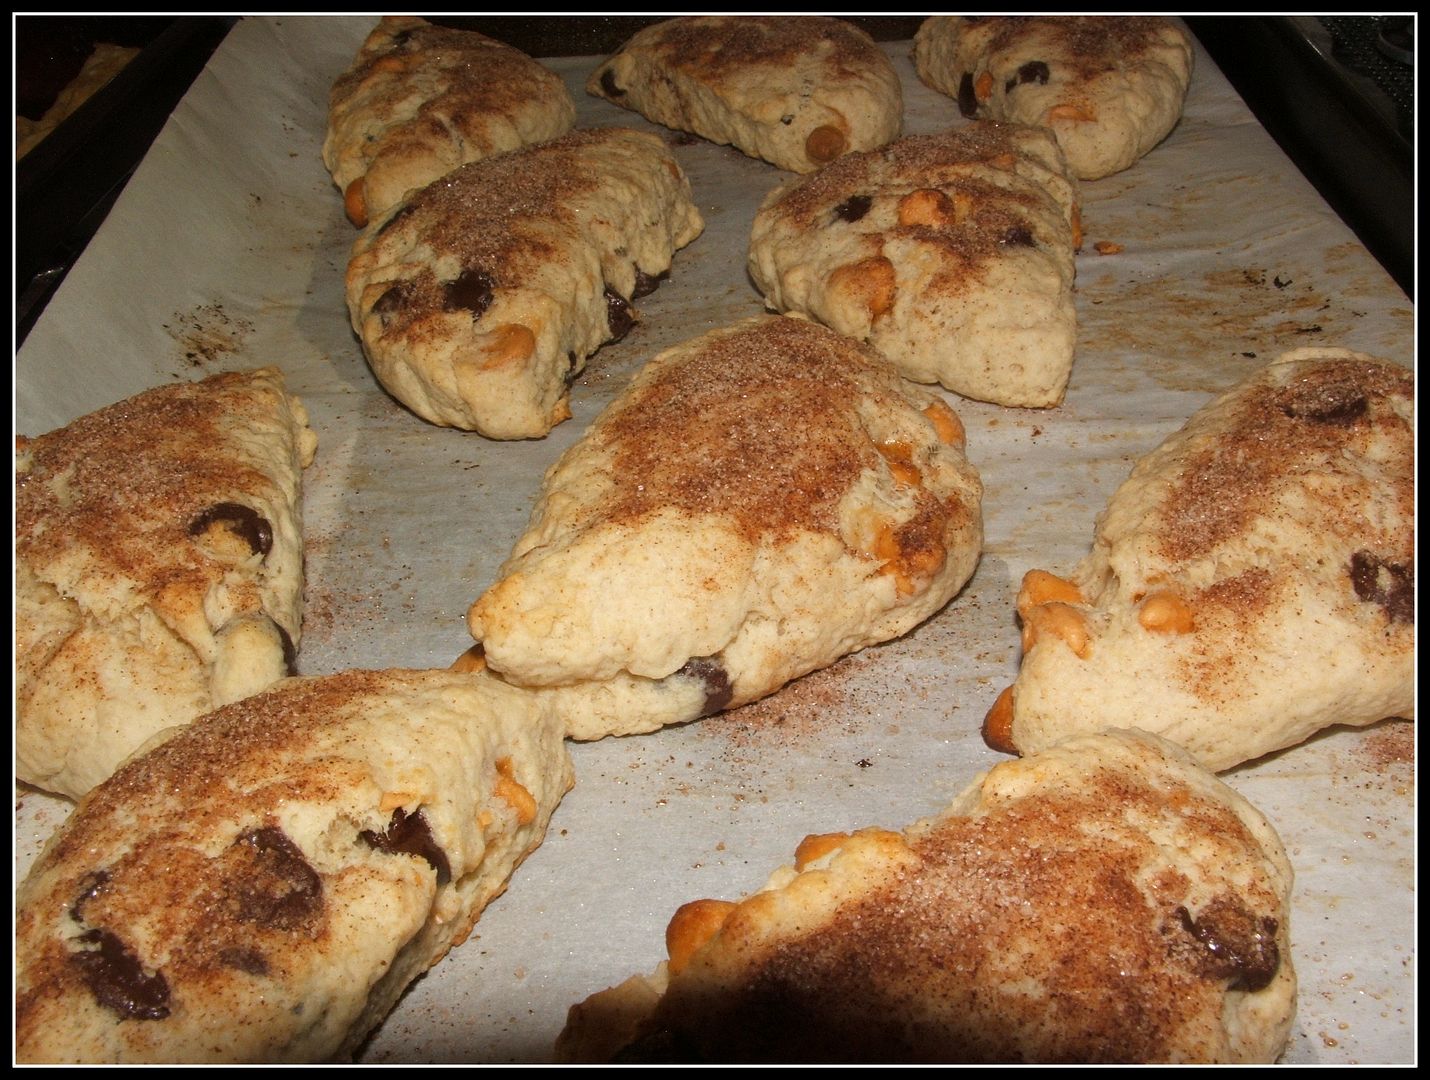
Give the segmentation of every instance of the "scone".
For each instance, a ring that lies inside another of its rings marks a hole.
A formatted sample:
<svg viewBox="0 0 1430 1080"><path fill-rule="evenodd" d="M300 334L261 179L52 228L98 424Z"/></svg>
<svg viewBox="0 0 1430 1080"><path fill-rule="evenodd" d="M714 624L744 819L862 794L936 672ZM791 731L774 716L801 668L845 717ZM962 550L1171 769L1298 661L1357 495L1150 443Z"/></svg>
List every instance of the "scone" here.
<svg viewBox="0 0 1430 1080"><path fill-rule="evenodd" d="M465 163L563 135L575 124L575 104L561 79L526 54L479 33L438 27L414 16L387 16L367 38L350 67L334 84L330 97L328 128L322 151L323 160L344 197L347 215L361 228L396 204L411 189L422 187Z"/></svg>
<svg viewBox="0 0 1430 1080"><path fill-rule="evenodd" d="M914 62L919 77L930 87L955 97L964 116L1044 125L1055 133L1075 176L1091 181L1128 168L1169 135L1181 115L1194 63L1190 37L1169 18L1116 16L986 17L939 15L924 21L915 37Z"/></svg>
<svg viewBox="0 0 1430 1080"><path fill-rule="evenodd" d="M25 782L76 798L110 774L127 755L156 732L263 689L291 671L300 637L303 570L300 473L312 460L317 443L300 400L287 393L281 371L267 368L152 389L34 439L17 438L15 474L16 777Z"/></svg>
<svg viewBox="0 0 1430 1080"><path fill-rule="evenodd" d="M511 872L540 842L553 809L573 782L559 727L534 697L485 676L436 671L355 671L326 677L293 679L195 722L129 763L85 799L47 846L16 895L16 1058L23 1062L135 1063L312 1062L348 1055L379 1022L409 983L467 937L485 905L504 890Z"/></svg>
<svg viewBox="0 0 1430 1080"><path fill-rule="evenodd" d="M669 957L652 976L632 978L573 1007L556 1054L566 1061L866 1063L1270 1063L1285 1047L1296 1008L1296 987L1288 930L1292 871L1277 834L1256 809L1173 745L1143 732L1109 731L1067 740L1028 759L998 765L968 788L947 811L898 833L878 828L808 837L762 890L736 903L704 899L679 908L666 931Z"/></svg>
<svg viewBox="0 0 1430 1080"><path fill-rule="evenodd" d="M591 74L586 90L668 127L688 131L795 172L810 173L843 154L877 147L898 136L902 126L902 91L898 76L887 56L864 31L842 20L819 16L710 15L674 18L642 29Z"/></svg>
<svg viewBox="0 0 1430 1080"><path fill-rule="evenodd" d="M689 182L657 135L618 128L579 130L549 142L474 162L421 190L367 228L355 243L345 282L350 316L375 375L390 393L424 419L502 439L540 437L569 416L568 389L592 352L627 333L636 319L630 301L651 292L670 269L673 253L699 235L704 224L691 199Z"/></svg>
<svg viewBox="0 0 1430 1080"><path fill-rule="evenodd" d="M491 668L511 682L550 690L576 739L646 731L752 701L854 650L899 636L942 608L972 574L981 546L981 483L963 455L963 429L943 401L905 383L873 350L806 320L757 315L658 354L548 472L530 523L494 582L469 610L469 626Z"/></svg>
<svg viewBox="0 0 1430 1080"><path fill-rule="evenodd" d="M1414 377L1403 367L1343 349L1296 349L1199 411L1182 429L1137 464L1097 521L1091 552L1067 580L1037 569L1026 575L1018 599L1025 649L1016 683L1002 694L985 720L984 736L996 749L1029 754L1070 733L1135 724L1185 745L1206 767L1219 771L1302 741L1329 724L1366 725L1388 717L1414 716Z"/></svg>
<svg viewBox="0 0 1430 1080"><path fill-rule="evenodd" d="M767 195L754 220L748 259L749 273L772 309L801 313L874 346L908 379L938 383L963 396L1010 406L1047 407L1061 403L1072 367L1076 332L1073 251L1080 243L1077 193L1054 138L1044 129L982 121L947 133L907 137L878 150L845 156L812 176L793 180Z"/></svg>

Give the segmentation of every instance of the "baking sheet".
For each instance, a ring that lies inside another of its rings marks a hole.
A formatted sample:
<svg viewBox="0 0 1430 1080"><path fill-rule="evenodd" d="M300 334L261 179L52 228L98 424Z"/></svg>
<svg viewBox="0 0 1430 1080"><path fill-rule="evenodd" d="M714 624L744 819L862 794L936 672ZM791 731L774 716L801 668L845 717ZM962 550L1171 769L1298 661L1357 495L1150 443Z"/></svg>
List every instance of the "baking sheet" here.
<svg viewBox="0 0 1430 1080"><path fill-rule="evenodd" d="M571 745L579 782L554 815L548 837L484 914L470 940L415 984L362 1052L365 1062L544 1062L571 1003L660 961L668 916L694 897L736 898L758 887L805 835L877 824L897 828L940 810L980 772L1001 760L978 736L983 713L1015 675L1019 649L1012 599L1025 569L1069 570L1089 545L1094 516L1132 465L1208 399L1291 347L1326 343L1413 362L1413 306L1276 147L1199 48L1184 119L1165 143L1127 173L1083 185L1086 242L1077 264L1078 352L1065 405L1053 411L1010 410L947 396L968 429L968 455L984 476L986 549L973 581L945 610L904 639L864 651L742 710L650 735ZM310 675L357 667L444 667L470 644L463 619L522 529L544 470L656 350L764 308L743 267L749 228L760 197L788 175L730 149L666 133L708 223L704 235L677 256L670 281L640 303L641 324L622 342L599 351L572 390L573 418L543 440L504 444L424 424L379 390L348 325L341 282L353 233L319 157L328 91L374 22L368 18L245 18L213 57L16 357L17 431L35 435L154 384L276 363L308 405L321 446L305 481L308 594L299 670ZM1292 934L1301 1001L1286 1063L1406 1063L1414 1060L1414 728L1390 721L1364 731L1333 731L1225 777L1276 824L1297 871ZM17 787L14 867L19 880L70 804ZM904 80L907 134L961 124L955 103L918 83L904 42L885 45ZM571 87L582 126L611 123L664 131L582 90L594 57L546 61ZM1095 253L1102 239L1123 245L1114 256Z"/></svg>

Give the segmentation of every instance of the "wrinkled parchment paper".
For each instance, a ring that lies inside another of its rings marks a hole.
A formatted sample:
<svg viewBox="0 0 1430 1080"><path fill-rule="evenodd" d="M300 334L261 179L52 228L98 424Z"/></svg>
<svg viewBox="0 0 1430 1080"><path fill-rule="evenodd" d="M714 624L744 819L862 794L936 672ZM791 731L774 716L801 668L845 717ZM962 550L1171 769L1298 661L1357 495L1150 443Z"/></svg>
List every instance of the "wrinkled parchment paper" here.
<svg viewBox="0 0 1430 1080"><path fill-rule="evenodd" d="M902 640L867 650L745 709L655 734L572 746L579 782L557 811L548 837L483 916L470 940L417 982L364 1049L365 1062L537 1062L546 1060L570 1005L662 960L664 924L679 904L698 897L736 899L761 885L807 833L906 824L940 810L981 771L1002 760L978 736L983 713L1015 673L1020 648L1012 601L1025 569L1068 571L1089 546L1094 516L1132 465L1208 399L1287 349L1309 344L1343 345L1411 364L1414 310L1396 286L1289 162L1200 50L1184 118L1166 142L1126 173L1083 185L1086 243L1078 261L1079 349L1065 405L1053 411L1010 410L947 396L968 428L968 454L985 479L986 550L973 581L943 612ZM35 435L154 384L276 363L309 406L321 446L305 485L308 592L299 670L311 675L355 667L445 667L470 644L463 617L522 529L544 470L656 350L763 309L743 267L749 228L760 197L788 175L727 148L667 134L708 223L704 235L677 256L670 281L638 304L642 323L622 342L599 351L573 389L573 417L544 440L502 444L420 422L377 387L348 324L341 282L353 233L320 158L328 91L374 22L368 18L270 17L243 19L200 76L16 358L17 431ZM1225 776L1277 826L1297 871L1292 934L1301 994L1287 1063L1402 1063L1414 1060L1414 744L1411 724L1388 722L1366 731L1334 731ZM955 103L918 83L905 42L886 45L904 80L907 134L961 123ZM70 805L35 791L16 790L16 880ZM569 81L583 126L612 123L663 131L583 91L590 57L547 61ZM1099 256L1097 241L1123 246Z"/></svg>

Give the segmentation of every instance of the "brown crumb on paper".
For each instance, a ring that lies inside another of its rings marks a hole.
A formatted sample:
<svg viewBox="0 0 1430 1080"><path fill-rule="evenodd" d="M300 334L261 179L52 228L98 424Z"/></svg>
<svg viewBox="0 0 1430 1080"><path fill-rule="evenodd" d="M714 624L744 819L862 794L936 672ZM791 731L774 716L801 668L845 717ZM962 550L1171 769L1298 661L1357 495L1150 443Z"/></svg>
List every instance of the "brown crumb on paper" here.
<svg viewBox="0 0 1430 1080"><path fill-rule="evenodd" d="M163 324L163 328L180 346L184 360L194 367L200 367L241 349L245 338L254 330L254 324L248 320L228 315L220 303L202 305L187 313L175 313L170 323Z"/></svg>
<svg viewBox="0 0 1430 1080"><path fill-rule="evenodd" d="M1122 252L1124 248L1122 244L1111 241L1103 241L1095 242L1094 248L1099 255L1110 255Z"/></svg>

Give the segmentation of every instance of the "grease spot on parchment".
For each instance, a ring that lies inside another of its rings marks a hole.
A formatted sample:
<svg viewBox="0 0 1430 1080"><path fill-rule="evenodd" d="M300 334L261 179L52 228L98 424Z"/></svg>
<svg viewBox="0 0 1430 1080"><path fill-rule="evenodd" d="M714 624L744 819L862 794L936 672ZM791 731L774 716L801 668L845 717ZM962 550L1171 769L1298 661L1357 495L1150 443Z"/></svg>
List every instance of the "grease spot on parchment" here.
<svg viewBox="0 0 1430 1080"><path fill-rule="evenodd" d="M240 350L246 337L254 331L254 325L250 320L228 314L220 303L209 303L187 312L177 312L162 327L178 344L183 360L193 367L202 367Z"/></svg>

